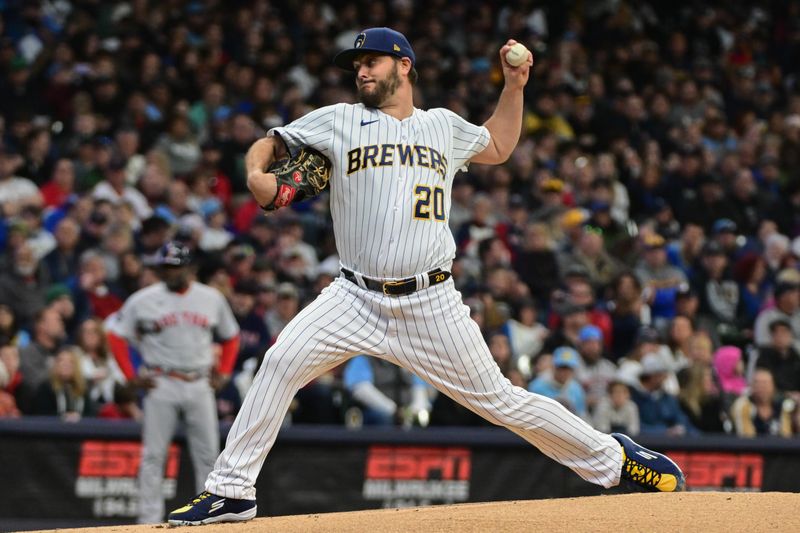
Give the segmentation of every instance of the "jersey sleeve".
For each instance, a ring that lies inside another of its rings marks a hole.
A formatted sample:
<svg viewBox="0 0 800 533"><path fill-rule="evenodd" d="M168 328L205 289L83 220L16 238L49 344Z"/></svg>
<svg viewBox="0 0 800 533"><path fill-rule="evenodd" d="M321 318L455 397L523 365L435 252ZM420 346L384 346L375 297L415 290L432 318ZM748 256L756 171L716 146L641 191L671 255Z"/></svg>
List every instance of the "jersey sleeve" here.
<svg viewBox="0 0 800 533"><path fill-rule="evenodd" d="M136 309L133 303L134 298L128 298L122 307L107 318L104 324L105 328L110 332L129 341L135 340L136 336Z"/></svg>
<svg viewBox="0 0 800 533"><path fill-rule="evenodd" d="M484 150L489 144L491 137L490 133L486 127L473 124L464 119L452 111L447 111L451 127L453 143L452 150L452 168L457 171L466 169L470 159Z"/></svg>
<svg viewBox="0 0 800 533"><path fill-rule="evenodd" d="M222 294L218 292L218 321L214 332L222 339L231 339L239 333L240 329L229 305Z"/></svg>
<svg viewBox="0 0 800 533"><path fill-rule="evenodd" d="M327 106L312 111L287 125L273 128L266 133L268 137L277 135L285 144L290 154L294 156L298 149L304 146L309 146L327 155L330 155L330 144L333 137L334 117L337 106Z"/></svg>

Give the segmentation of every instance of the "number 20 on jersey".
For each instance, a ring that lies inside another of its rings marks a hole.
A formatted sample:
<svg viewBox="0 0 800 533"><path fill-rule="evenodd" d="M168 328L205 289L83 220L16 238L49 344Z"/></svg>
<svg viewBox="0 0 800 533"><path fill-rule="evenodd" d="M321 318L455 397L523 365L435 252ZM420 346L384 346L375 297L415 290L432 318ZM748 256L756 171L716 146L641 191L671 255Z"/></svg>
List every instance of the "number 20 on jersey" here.
<svg viewBox="0 0 800 533"><path fill-rule="evenodd" d="M414 209L414 219L429 220L433 219L439 221L445 221L444 196L444 190L440 187L431 187L424 185L416 185L414 191L415 196Z"/></svg>

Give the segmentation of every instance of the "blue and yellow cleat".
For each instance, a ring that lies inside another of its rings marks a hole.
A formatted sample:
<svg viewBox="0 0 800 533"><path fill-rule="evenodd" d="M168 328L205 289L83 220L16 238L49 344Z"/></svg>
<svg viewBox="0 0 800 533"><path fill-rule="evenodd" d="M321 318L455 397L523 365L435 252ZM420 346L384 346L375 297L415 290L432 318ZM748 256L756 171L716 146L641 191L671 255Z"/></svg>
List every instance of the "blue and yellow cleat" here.
<svg viewBox="0 0 800 533"><path fill-rule="evenodd" d="M681 470L673 461L663 454L647 449L639 445L626 435L612 432L611 436L621 444L623 452L622 478L629 481L642 488L649 491L672 492L679 492L685 490L685 479Z"/></svg>
<svg viewBox="0 0 800 533"><path fill-rule="evenodd" d="M187 505L171 512L168 517L169 526L199 525L222 522L233 522L250 520L256 516L257 507L255 500L246 500L225 498L203 491Z"/></svg>

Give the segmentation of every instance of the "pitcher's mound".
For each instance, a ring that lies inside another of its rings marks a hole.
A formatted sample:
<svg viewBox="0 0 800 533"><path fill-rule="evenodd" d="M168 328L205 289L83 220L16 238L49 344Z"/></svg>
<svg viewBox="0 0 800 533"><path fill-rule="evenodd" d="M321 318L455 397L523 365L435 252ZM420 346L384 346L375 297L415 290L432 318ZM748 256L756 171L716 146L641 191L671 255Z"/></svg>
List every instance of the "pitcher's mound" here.
<svg viewBox="0 0 800 533"><path fill-rule="evenodd" d="M720 533L779 531L800 531L800 493L723 493L699 492L672 494L631 494L562 499L498 502L415 508L258 518L250 522L204 526L199 529L170 528L169 532L213 533L218 531L227 533L276 532L286 533L339 532L442 532L465 533L509 532L514 533L540 531L550 533L601 532L684 532ZM98 533L166 533L164 525L154 526L120 526L74 530L58 530Z"/></svg>

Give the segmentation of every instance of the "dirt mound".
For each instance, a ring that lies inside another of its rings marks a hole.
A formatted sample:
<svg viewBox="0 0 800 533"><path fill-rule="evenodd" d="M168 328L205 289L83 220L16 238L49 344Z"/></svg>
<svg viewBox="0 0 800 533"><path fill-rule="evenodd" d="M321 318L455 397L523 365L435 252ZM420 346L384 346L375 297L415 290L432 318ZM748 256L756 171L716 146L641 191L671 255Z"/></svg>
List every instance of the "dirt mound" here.
<svg viewBox="0 0 800 533"><path fill-rule="evenodd" d="M170 528L175 531L242 533L272 531L284 533L348 532L511 532L546 531L550 533L601 532L722 532L800 531L800 494L778 493L722 493L700 492L676 494L632 494L560 499L484 503L420 508L398 509L261 518L246 523L209 525L200 529ZM90 533L156 533L166 525L153 526L121 526L57 531L63 533L68 531Z"/></svg>

